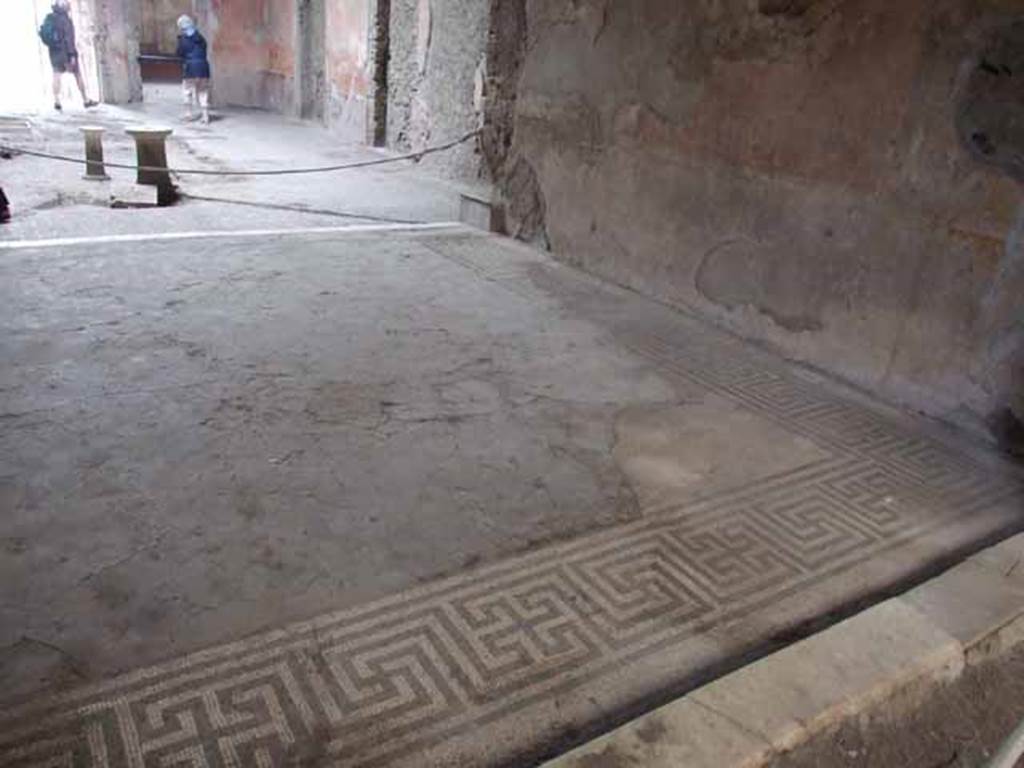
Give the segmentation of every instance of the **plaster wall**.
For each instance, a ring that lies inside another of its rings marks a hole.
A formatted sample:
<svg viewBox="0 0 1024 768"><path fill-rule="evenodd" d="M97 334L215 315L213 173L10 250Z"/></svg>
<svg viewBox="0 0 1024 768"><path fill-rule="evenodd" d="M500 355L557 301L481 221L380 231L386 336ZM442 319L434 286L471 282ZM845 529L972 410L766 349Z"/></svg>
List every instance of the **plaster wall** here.
<svg viewBox="0 0 1024 768"><path fill-rule="evenodd" d="M529 223L521 234L547 243L559 258L701 315L891 398L1004 439L1019 429L1024 407L1024 204L1011 164L1024 155L1020 47L1004 43L1024 9L1020 0L727 0L681 4L677 0L526 0L515 71L511 149L489 157L510 204L514 228ZM414 90L398 142L420 142L424 123ZM417 82L430 96L430 78L421 72Z"/></svg>
<svg viewBox="0 0 1024 768"><path fill-rule="evenodd" d="M140 52L141 10L139 3L129 0L82 0L74 4L77 31L80 37L79 46L83 56L83 68L88 85L91 79L96 85L94 93L98 92L101 100L110 103L126 103L142 100L142 84L138 58Z"/></svg>
<svg viewBox="0 0 1024 768"><path fill-rule="evenodd" d="M302 114L302 45L311 43L311 68L306 96L313 104L306 104L307 116L327 122L343 139L362 142L367 139L368 101L371 92L372 68L370 60L371 0L325 0L322 17L311 13L315 26L304 35L300 26L297 0L193 0L196 14L210 42L216 99L224 104L260 108L296 115Z"/></svg>
<svg viewBox="0 0 1024 768"><path fill-rule="evenodd" d="M236 106L264 108L287 113L294 112L297 107L296 79L296 8L294 0L196 0L195 7L198 21L210 44L210 56L213 69L215 98L221 103Z"/></svg>

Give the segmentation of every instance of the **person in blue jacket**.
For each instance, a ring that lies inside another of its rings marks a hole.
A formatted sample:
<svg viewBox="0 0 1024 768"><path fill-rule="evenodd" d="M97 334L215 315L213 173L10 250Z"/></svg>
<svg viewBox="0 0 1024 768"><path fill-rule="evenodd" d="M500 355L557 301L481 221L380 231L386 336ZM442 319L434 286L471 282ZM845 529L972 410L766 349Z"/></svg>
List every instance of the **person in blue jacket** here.
<svg viewBox="0 0 1024 768"><path fill-rule="evenodd" d="M208 58L206 40L198 30L191 17L184 15L178 19L177 25L179 31L177 55L182 61L184 98L187 106L186 121L193 121L195 117L194 106L199 105L201 122L205 124L209 123L209 109L211 69Z"/></svg>

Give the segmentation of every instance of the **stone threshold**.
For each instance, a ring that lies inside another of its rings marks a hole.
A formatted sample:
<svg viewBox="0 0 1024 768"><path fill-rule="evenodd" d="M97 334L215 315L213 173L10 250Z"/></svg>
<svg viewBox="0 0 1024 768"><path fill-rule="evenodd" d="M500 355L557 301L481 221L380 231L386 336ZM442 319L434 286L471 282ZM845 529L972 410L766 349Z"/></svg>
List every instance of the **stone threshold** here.
<svg viewBox="0 0 1024 768"><path fill-rule="evenodd" d="M652 768L756 768L850 718L886 711L899 712L915 708L936 685L956 680L967 667L995 658L1024 642L1024 535L1018 535L974 556L950 570L899 597L885 601L822 632L741 669L641 717L546 764L546 768L625 768L630 765Z"/></svg>

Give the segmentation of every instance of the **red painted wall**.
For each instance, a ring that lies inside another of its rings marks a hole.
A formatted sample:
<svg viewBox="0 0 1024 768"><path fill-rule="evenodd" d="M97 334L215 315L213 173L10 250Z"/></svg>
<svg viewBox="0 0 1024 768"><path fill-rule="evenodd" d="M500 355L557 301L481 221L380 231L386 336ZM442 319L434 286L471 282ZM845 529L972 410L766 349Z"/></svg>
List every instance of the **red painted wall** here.
<svg viewBox="0 0 1024 768"><path fill-rule="evenodd" d="M216 97L221 103L264 108L287 112L292 110L295 98L295 0L213 0L208 15L199 21L210 43Z"/></svg>
<svg viewBox="0 0 1024 768"><path fill-rule="evenodd" d="M211 46L215 98L222 104L263 108L294 115L299 110L297 0L211 0L208 14L199 14L198 21ZM369 42L371 33L369 0L325 0L324 112L327 123L346 139L363 142L367 137L368 107L372 83Z"/></svg>

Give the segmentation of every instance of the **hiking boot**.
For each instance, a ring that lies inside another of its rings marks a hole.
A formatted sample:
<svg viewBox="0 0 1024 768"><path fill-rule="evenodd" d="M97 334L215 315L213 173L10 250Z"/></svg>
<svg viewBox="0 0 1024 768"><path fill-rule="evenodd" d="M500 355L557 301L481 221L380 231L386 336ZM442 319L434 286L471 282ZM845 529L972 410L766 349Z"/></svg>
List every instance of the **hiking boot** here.
<svg viewBox="0 0 1024 768"><path fill-rule="evenodd" d="M84 107L88 109L89 108L93 108L98 106L98 102L90 99L86 99L84 103Z"/></svg>
<svg viewBox="0 0 1024 768"><path fill-rule="evenodd" d="M59 102L55 102L54 105L54 109L59 112L62 112L62 104Z"/></svg>

